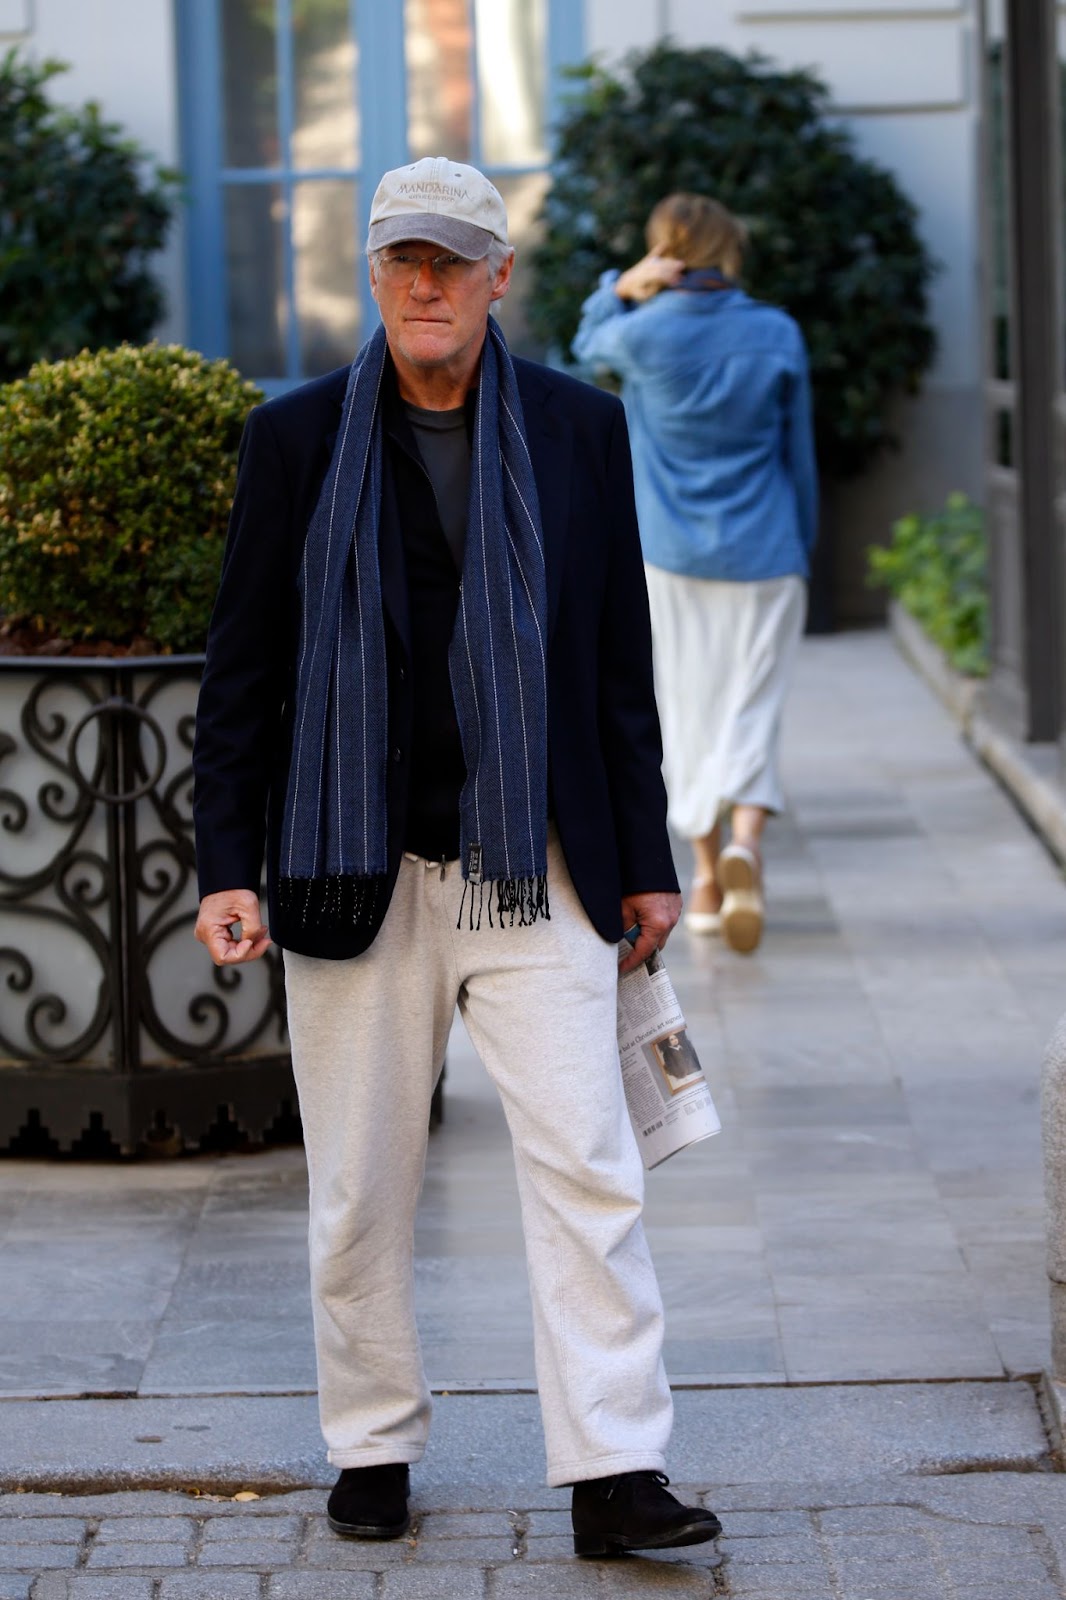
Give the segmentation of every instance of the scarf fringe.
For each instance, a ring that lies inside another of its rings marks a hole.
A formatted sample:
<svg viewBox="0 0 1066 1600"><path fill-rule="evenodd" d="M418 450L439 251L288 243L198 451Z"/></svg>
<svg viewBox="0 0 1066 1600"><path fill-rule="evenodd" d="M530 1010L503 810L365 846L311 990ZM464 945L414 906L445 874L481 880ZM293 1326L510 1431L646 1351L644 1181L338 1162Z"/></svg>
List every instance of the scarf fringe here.
<svg viewBox="0 0 1066 1600"><path fill-rule="evenodd" d="M359 877L349 874L331 874L315 878L283 876L278 885L279 903L287 918L297 916L302 924L330 930L347 930L372 923L375 917L380 895L384 892L386 881L385 876Z"/></svg>
<svg viewBox="0 0 1066 1600"><path fill-rule="evenodd" d="M286 918L298 918L301 924L329 930L348 930L373 922L387 882L385 876L362 877L346 874L333 874L313 878L283 876L278 883L278 901ZM480 931L485 915L490 927L507 928L551 920L547 875L543 874L523 878L475 882L465 881L456 927L462 929L465 915L468 931Z"/></svg>
<svg viewBox="0 0 1066 1600"><path fill-rule="evenodd" d="M529 926L539 920L551 921L547 876L542 874L528 877L476 882L465 880L456 928L461 929L466 914L468 931L480 931L485 905L486 889L488 893L487 909L489 926L513 927L517 918L518 926ZM495 899L496 922L493 918L493 903Z"/></svg>

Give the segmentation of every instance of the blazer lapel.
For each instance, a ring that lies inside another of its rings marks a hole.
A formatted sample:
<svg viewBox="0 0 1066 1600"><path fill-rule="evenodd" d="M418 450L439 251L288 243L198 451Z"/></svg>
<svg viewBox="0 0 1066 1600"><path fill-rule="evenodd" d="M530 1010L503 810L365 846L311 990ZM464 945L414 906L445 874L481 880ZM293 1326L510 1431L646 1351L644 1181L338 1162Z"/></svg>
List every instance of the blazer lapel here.
<svg viewBox="0 0 1066 1600"><path fill-rule="evenodd" d="M570 489L572 450L571 436L552 413L550 390L537 371L516 360L516 371L534 476L537 486L545 549L548 633L550 638L557 618L570 517Z"/></svg>

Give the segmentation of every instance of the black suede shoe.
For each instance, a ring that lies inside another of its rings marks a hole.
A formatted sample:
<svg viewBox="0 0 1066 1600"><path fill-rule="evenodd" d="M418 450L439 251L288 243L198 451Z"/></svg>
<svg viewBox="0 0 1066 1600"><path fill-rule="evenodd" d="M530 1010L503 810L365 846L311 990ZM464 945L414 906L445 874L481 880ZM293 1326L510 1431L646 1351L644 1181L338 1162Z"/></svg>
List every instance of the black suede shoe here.
<svg viewBox="0 0 1066 1600"><path fill-rule="evenodd" d="M409 1490L409 1469L406 1463L390 1463L376 1466L343 1469L328 1499L327 1514L330 1527L337 1533L351 1537L370 1539L394 1539L406 1533L410 1525L407 1501Z"/></svg>
<svg viewBox="0 0 1066 1600"><path fill-rule="evenodd" d="M606 1478L578 1482L573 1485L572 1512L575 1554L582 1556L612 1556L639 1549L662 1549L705 1542L716 1538L722 1531L718 1517L701 1507L686 1507L665 1490L669 1480L663 1473L648 1470L629 1472Z"/></svg>

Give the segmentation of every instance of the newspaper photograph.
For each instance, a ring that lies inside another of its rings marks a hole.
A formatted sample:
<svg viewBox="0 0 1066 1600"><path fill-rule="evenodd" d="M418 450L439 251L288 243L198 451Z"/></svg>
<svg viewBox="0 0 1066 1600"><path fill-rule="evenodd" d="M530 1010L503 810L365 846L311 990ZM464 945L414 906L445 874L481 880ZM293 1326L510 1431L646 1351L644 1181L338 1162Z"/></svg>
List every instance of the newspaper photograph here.
<svg viewBox="0 0 1066 1600"><path fill-rule="evenodd" d="M657 951L650 959L618 980L617 1041L628 1109L645 1167L651 1170L677 1152L720 1131L720 1120L661 955Z"/></svg>

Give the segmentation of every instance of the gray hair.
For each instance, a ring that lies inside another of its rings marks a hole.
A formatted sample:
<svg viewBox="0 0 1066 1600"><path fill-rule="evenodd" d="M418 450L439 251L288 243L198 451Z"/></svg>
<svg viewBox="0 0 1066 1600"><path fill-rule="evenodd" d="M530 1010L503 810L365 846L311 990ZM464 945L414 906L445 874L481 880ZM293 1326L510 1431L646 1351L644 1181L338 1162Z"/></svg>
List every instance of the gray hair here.
<svg viewBox="0 0 1066 1600"><path fill-rule="evenodd" d="M515 254L513 247L494 239L485 258L489 269L490 276L494 278L501 269Z"/></svg>

